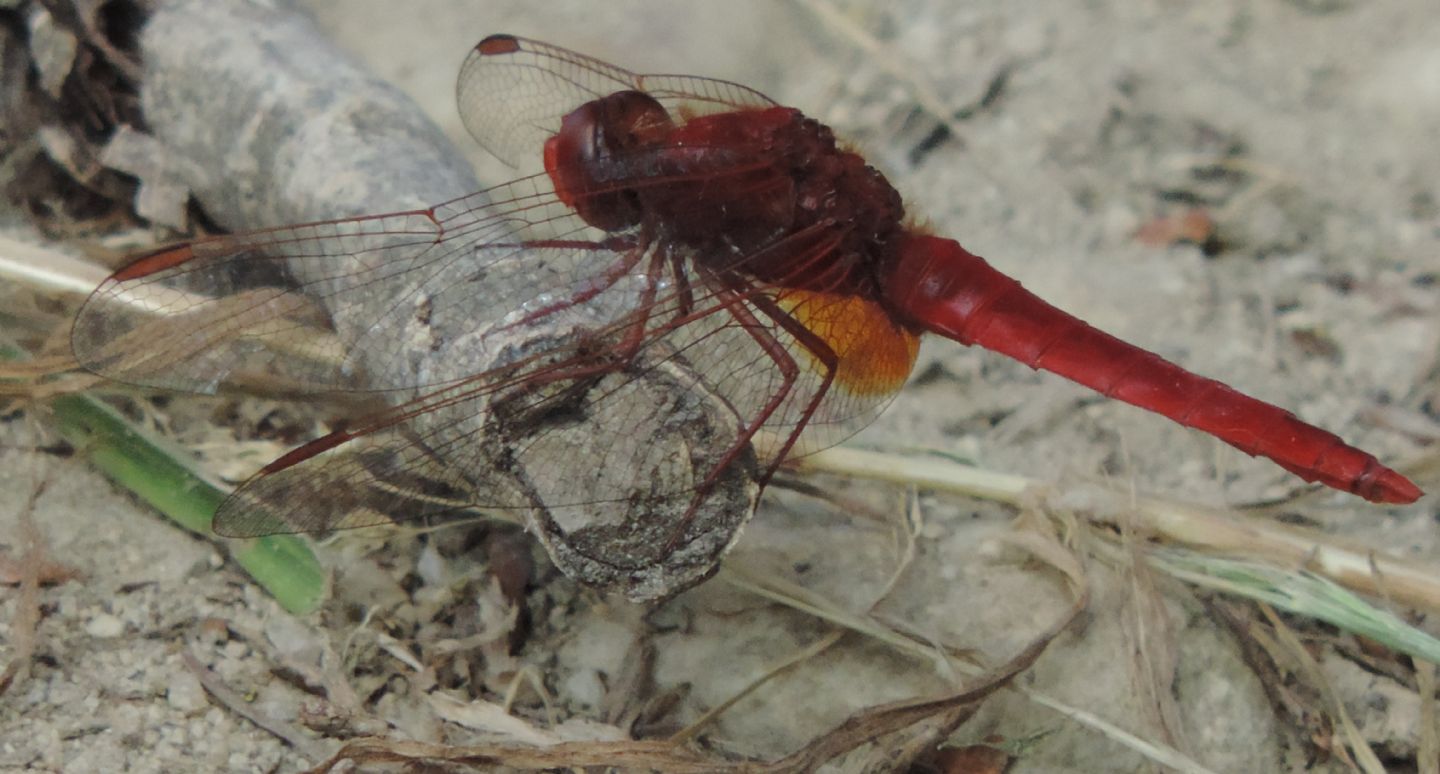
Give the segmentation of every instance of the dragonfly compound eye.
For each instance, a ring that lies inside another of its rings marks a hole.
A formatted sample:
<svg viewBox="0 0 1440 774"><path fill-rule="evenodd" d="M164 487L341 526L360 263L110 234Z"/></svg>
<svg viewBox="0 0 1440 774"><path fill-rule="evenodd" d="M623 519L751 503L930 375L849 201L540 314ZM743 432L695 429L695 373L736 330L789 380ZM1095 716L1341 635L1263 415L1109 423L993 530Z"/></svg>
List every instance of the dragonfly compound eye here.
<svg viewBox="0 0 1440 774"><path fill-rule="evenodd" d="M562 202L573 208L590 225L609 231L624 229L639 222L643 211L637 197L621 181L634 179L636 160L648 149L659 147L674 128L674 123L662 105L651 96L637 91L622 91L586 103L562 118L560 131L546 141L544 151L545 167Z"/></svg>

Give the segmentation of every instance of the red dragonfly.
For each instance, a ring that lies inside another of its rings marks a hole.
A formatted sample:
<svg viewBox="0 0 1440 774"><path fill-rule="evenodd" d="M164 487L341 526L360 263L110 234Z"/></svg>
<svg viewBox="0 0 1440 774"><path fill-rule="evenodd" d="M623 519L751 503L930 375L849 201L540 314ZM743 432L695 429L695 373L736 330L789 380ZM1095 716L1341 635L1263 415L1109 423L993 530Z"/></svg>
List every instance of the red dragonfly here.
<svg viewBox="0 0 1440 774"><path fill-rule="evenodd" d="M543 172L426 209L201 239L147 253L109 278L82 307L73 329L73 349L84 367L119 381L199 392L266 374L301 395L372 392L391 399L367 418L287 453L244 483L216 514L215 530L230 536L331 529L430 516L461 507L523 507L562 567L594 583L634 586L654 564L690 551L700 569L653 583L687 584L704 577L783 458L841 440L874 417L906 381L924 332L991 349L1205 432L1302 477L1382 503L1413 503L1422 493L1411 481L1330 433L1098 330L1046 303L958 244L913 227L894 188L858 155L837 145L831 129L742 85L690 76L640 75L546 43L500 34L477 43L458 76L458 104L470 133L503 161L543 160ZM633 516L592 519L608 507Z"/></svg>

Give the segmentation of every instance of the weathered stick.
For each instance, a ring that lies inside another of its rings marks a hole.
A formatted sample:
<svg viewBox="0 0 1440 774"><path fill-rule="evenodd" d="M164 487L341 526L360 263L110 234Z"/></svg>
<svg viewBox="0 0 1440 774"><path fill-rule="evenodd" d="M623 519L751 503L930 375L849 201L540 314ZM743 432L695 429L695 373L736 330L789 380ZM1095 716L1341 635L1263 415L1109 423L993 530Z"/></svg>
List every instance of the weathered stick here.
<svg viewBox="0 0 1440 774"><path fill-rule="evenodd" d="M468 163L407 95L372 74L330 42L311 20L285 5L238 0L169 0L159 3L144 32L142 102L148 126L165 156L164 167L177 177L216 222L234 231L330 219L425 208L481 189ZM413 374L425 364L396 358L365 358L361 352L357 364L389 384L421 383ZM440 343L431 357L465 332L464 318L436 316L427 339ZM364 330L374 319L372 310L329 310L339 332ZM289 268L297 281L314 283L324 277L304 275L307 267L298 262ZM324 284L311 286L312 296L324 304ZM438 356L464 359L459 349ZM376 298L376 310L394 299ZM464 266L450 268L460 281Z"/></svg>

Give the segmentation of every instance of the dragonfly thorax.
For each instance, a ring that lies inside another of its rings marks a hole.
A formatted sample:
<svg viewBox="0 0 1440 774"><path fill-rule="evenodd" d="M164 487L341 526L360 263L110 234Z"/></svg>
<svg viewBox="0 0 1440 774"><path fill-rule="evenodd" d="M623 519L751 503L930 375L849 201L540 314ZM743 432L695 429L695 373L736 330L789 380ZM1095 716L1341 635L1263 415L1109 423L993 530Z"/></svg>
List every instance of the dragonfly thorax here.
<svg viewBox="0 0 1440 774"><path fill-rule="evenodd" d="M839 147L830 128L788 107L736 110L697 116L678 124L652 96L638 91L621 91L583 105L564 117L560 131L545 143L545 164L560 199L590 225L612 232L640 227L650 239L684 248L716 270L736 272L781 287L877 297L879 268L887 264L902 229L903 202L889 182L857 154Z"/></svg>

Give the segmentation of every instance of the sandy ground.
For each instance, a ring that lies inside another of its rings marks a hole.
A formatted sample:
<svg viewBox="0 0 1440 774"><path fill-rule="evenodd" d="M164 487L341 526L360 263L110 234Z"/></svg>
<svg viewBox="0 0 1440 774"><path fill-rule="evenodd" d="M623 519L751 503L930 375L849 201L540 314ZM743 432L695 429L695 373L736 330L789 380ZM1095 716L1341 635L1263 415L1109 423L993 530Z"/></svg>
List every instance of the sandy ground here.
<svg viewBox="0 0 1440 774"><path fill-rule="evenodd" d="M699 7L626 2L548 5L423 0L405 5L359 0L308 5L343 46L411 94L493 182L500 173L467 138L452 105L455 68L474 41L498 30L542 38L639 70L689 72L741 81L828 123L855 142L902 189L915 213L1063 307L1114 333L1294 411L1392 462L1420 458L1419 437L1376 405L1434 412L1440 269L1440 18L1430 1L1206 3L896 2L839 11L885 47L869 52L806 4L740 3ZM38 459L25 422L9 420L0 465L0 542L15 548L20 496L38 476L53 480L33 512L55 555L84 569L83 580L44 590L38 662L0 704L0 770L297 770L307 764L293 749L211 702L181 658L191 650L265 713L291 719L310 698L275 668L375 638L337 614L292 620L226 564L219 549L173 530L76 461ZM1058 487L1102 476L1145 492L1216 506L1282 494L1297 483L1270 463L1249 459L1199 435L990 355L931 341L912 385L852 445L938 449ZM1216 771L1331 770L1335 761L1308 761L1299 733L1275 712L1231 634L1193 590L1163 581L1160 601L1139 592L1132 576L1090 558L1094 598L1083 625L1061 636L1023 685L1149 739L1165 737L1135 660L1142 622L1164 620L1174 650L1165 685L1178 709L1171 743ZM1058 573L995 547L1014 511L956 497L925 497L917 556L881 609L931 639L1006 659L1069 604ZM657 693L683 685L669 722L686 723L831 630L824 624L717 580L670 602L649 619ZM935 690L932 665L853 635L743 699L704 733L716 749L772 757L791 750L861 706ZM897 558L892 529L802 497L769 495L734 554L738 564L765 569L861 609L878 595ZM541 674L561 716L599 719L636 634L637 611L598 601L555 578L549 617L518 659ZM1154 766L1116 741L1013 692L999 695L953 737L964 744L995 734L1031 742L1010 771L1152 771ZM1302 517L1396 554L1433 564L1439 554L1433 499L1391 511L1336 494L1307 502ZM1338 665L1356 719L1386 755L1413 756L1416 703L1391 680ZM1143 224L1183 210L1197 194L1210 208L1223 249L1211 257L1193 245L1147 246L1134 237ZM443 739L422 698L392 684L393 699L377 710L401 737ZM964 139L924 145L939 124L915 105L922 94L957 112ZM825 480L820 485L889 505L897 492ZM7 639L17 595L0 589L0 641ZM251 636L207 637L209 618ZM991 102L980 99L1003 72L1003 87ZM1226 174L1196 174L1225 158Z"/></svg>

